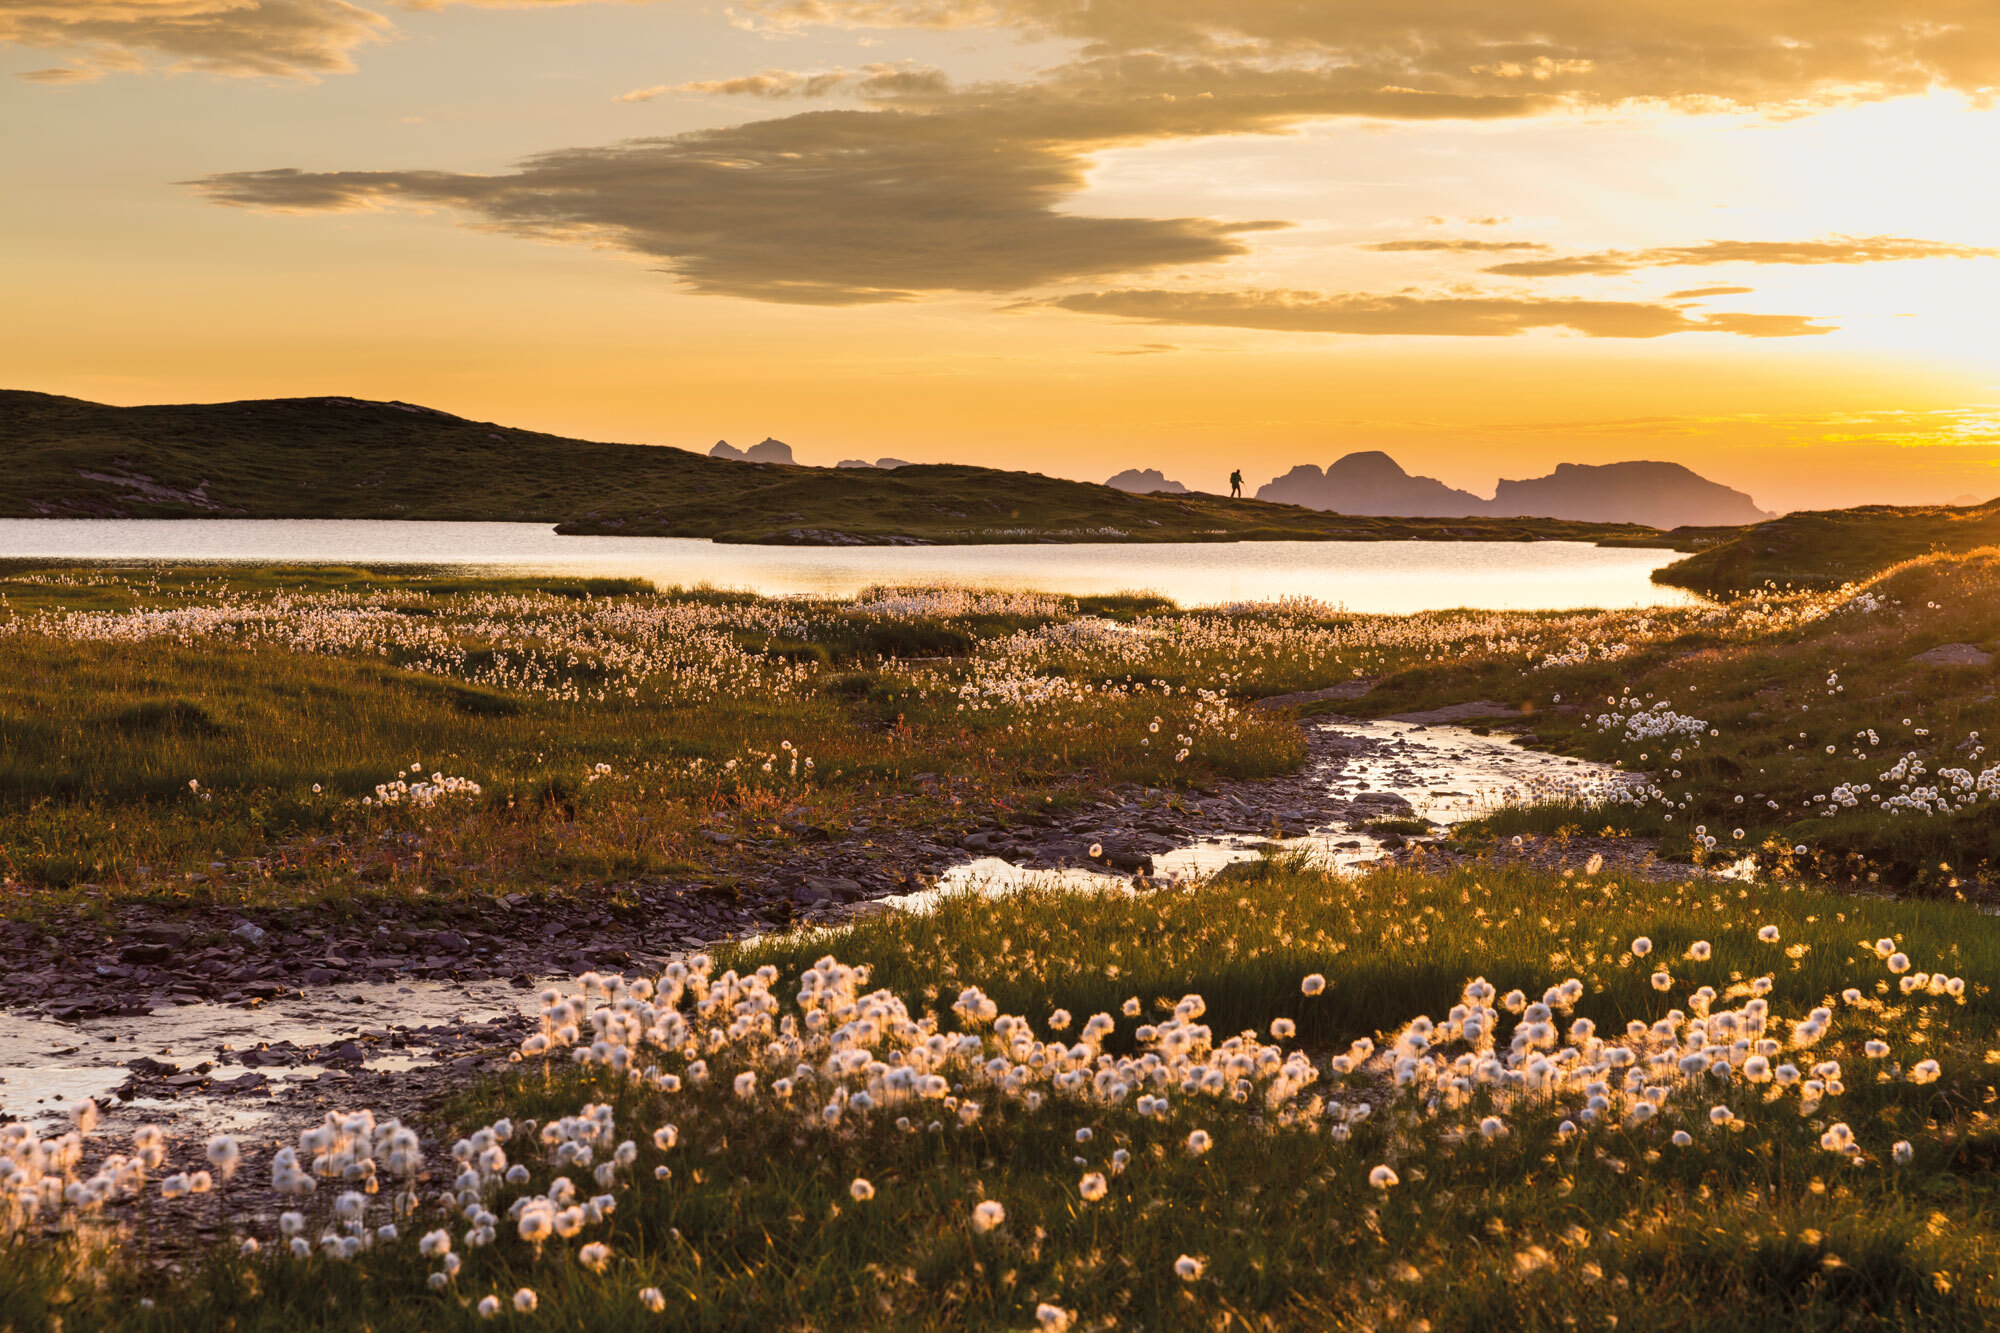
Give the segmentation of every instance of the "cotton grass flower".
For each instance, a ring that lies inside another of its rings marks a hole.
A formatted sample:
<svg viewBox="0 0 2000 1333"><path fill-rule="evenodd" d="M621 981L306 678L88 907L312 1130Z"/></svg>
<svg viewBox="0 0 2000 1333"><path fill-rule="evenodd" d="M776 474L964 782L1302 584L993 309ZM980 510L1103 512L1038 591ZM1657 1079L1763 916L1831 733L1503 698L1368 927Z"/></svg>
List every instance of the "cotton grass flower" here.
<svg viewBox="0 0 2000 1333"><path fill-rule="evenodd" d="M1205 1270L1205 1260L1184 1254L1175 1259L1174 1270L1177 1276L1187 1282L1193 1282L1201 1278Z"/></svg>
<svg viewBox="0 0 2000 1333"><path fill-rule="evenodd" d="M522 1313L532 1313L538 1307L539 1301L538 1295L532 1288L522 1287L515 1292L512 1299L513 1306L516 1311Z"/></svg>
<svg viewBox="0 0 2000 1333"><path fill-rule="evenodd" d="M1908 1141L1897 1141L1892 1148L1892 1160L1898 1165L1907 1165L1914 1160L1915 1152L1913 1145Z"/></svg>
<svg viewBox="0 0 2000 1333"><path fill-rule="evenodd" d="M1326 988L1326 979L1321 973L1314 973L1306 976L1301 983L1301 992L1308 996L1316 996L1324 992Z"/></svg>
<svg viewBox="0 0 2000 1333"><path fill-rule="evenodd" d="M642 1307L654 1314L662 1313L666 1306L666 1297L659 1287L645 1287L638 1292L637 1298Z"/></svg>
<svg viewBox="0 0 2000 1333"><path fill-rule="evenodd" d="M593 1273L602 1273L610 1264L612 1253L608 1245L600 1242L592 1242L581 1247L577 1254L578 1263Z"/></svg>
<svg viewBox="0 0 2000 1333"><path fill-rule="evenodd" d="M1061 1307L1046 1303L1038 1303L1035 1313L1037 1327L1045 1333L1067 1333L1073 1319L1073 1313Z"/></svg>
<svg viewBox="0 0 2000 1333"><path fill-rule="evenodd" d="M1765 925L1759 929L1757 936L1760 941L1767 943L1777 943L1780 938L1780 929L1775 925Z"/></svg>
<svg viewBox="0 0 2000 1333"><path fill-rule="evenodd" d="M1108 1181L1102 1173L1092 1172L1084 1175L1079 1182L1079 1194L1086 1202L1095 1202L1104 1198L1108 1193Z"/></svg>
<svg viewBox="0 0 2000 1333"><path fill-rule="evenodd" d="M1213 1145L1213 1140L1206 1130L1196 1129L1189 1134L1186 1141L1186 1149L1190 1155L1200 1156L1208 1152Z"/></svg>
<svg viewBox="0 0 2000 1333"><path fill-rule="evenodd" d="M1388 1165L1377 1165L1369 1173L1369 1183L1373 1188L1385 1191L1400 1184L1398 1174Z"/></svg>
<svg viewBox="0 0 2000 1333"><path fill-rule="evenodd" d="M1644 957L1651 953L1653 945L1649 937L1639 936L1632 941L1630 947L1632 954L1638 957Z"/></svg>
<svg viewBox="0 0 2000 1333"><path fill-rule="evenodd" d="M481 1317L489 1320L498 1317L502 1307L500 1299L494 1295L487 1295L479 1301L476 1308L478 1313Z"/></svg>
<svg viewBox="0 0 2000 1333"><path fill-rule="evenodd" d="M208 1141L205 1150L207 1159L226 1181L233 1178L241 1163L240 1145L232 1135L222 1134L213 1137Z"/></svg>
<svg viewBox="0 0 2000 1333"><path fill-rule="evenodd" d="M972 1212L971 1222L974 1232L982 1234L990 1232L1002 1225L1006 1218L1005 1208L999 1202L987 1200L976 1205Z"/></svg>
<svg viewBox="0 0 2000 1333"><path fill-rule="evenodd" d="M875 1198L876 1190L872 1183L866 1178L857 1177L851 1181L849 1188L849 1194L856 1202L866 1202Z"/></svg>

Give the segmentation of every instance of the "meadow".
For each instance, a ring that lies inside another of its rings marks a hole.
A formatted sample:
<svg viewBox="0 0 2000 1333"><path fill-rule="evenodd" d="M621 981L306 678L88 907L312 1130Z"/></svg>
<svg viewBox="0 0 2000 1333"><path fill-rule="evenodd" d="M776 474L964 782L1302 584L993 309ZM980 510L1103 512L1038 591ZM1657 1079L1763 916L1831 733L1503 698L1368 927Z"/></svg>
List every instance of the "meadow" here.
<svg viewBox="0 0 2000 1333"><path fill-rule="evenodd" d="M1845 582L1862 582L1895 563L1939 553L1966 553L2000 540L2000 499L1977 504L1916 506L1871 505L1841 510L1791 512L1743 529L1679 530L1693 554L1656 572L1655 581L1720 597L1733 597L1772 587L1834 588Z"/></svg>
<svg viewBox="0 0 2000 1333"><path fill-rule="evenodd" d="M1996 1314L1996 999L2000 927L1960 904L1857 898L1784 884L1651 883L1595 873L1587 862L1560 872L1390 870L1345 882L1302 866L1264 863L1198 889L953 898L933 913L748 944L635 984L591 976L550 992L515 1077L471 1090L417 1135L346 1107L265 1168L290 1199L280 1217L239 1218L241 1239L167 1275L134 1270L106 1251L97 1217L136 1190L227 1210L231 1140L148 1161L144 1144L77 1170L78 1139L5 1138L17 1193L36 1193L55 1235L8 1248L0 1299L19 1327L432 1329L461 1327L1456 1328L1975 1328Z"/></svg>
<svg viewBox="0 0 2000 1333"><path fill-rule="evenodd" d="M1608 625L1650 626L1646 616L1437 614L1408 617L1351 616L1318 604L1266 604L1184 613L1146 596L1087 599L887 589L849 601L785 600L576 582L535 588L353 570L177 570L173 572L19 570L0 581L0 866L10 887L0 909L21 914L110 900L349 907L391 895L405 904L680 872L739 873L750 848L787 849L881 825L963 831L980 815L1023 820L1073 807L1116 781L1179 789L1288 771L1303 755L1296 727L1248 702L1439 662L1535 653Z"/></svg>
<svg viewBox="0 0 2000 1333"><path fill-rule="evenodd" d="M877 821L942 831L1089 801L1110 782L1189 790L1287 771L1303 753L1292 707L1252 703L1361 682L1357 697L1303 706L1377 715L1485 698L1525 741L1649 774L1636 795L1601 805L1500 810L1403 864L1349 877L1283 852L1198 882L946 897L936 908L748 939L641 976L586 975L549 988L513 1064L412 1124L342 1105L279 1153L248 1141L106 1140L83 1104L69 1135L0 1126L0 1326L24 1328L877 1327L921 1329L1298 1328L1977 1328L1996 1319L2000 925L1992 918L1994 673L1996 551L1919 558L1855 585L1659 611L1368 617L1305 601L1181 611L1157 602L885 589L840 602L577 584L532 587L363 570L8 570L0 635L0 823L10 915L222 902L362 913L699 866L757 873L740 840L781 844ZM229 1239L160 1267L130 1261L154 1224L202 1213ZM1616 872L1578 836L1608 830L1690 863L1662 879ZM1514 841L1548 851L1545 870L1513 863Z"/></svg>
<svg viewBox="0 0 2000 1333"><path fill-rule="evenodd" d="M1519 704L1538 746L1622 764L1653 777L1629 805L1593 810L1529 809L1504 812L1475 832L1505 833L1602 825L1661 839L1669 853L1685 857L1755 854L1766 868L1909 893L1991 897L2000 854L2000 765L1986 755L2000 729L2000 559L1991 550L1904 562L1859 586L1735 602L1728 618L1630 636L1585 639L1534 660L1416 667L1385 680L1354 710L1383 713L1456 691Z"/></svg>

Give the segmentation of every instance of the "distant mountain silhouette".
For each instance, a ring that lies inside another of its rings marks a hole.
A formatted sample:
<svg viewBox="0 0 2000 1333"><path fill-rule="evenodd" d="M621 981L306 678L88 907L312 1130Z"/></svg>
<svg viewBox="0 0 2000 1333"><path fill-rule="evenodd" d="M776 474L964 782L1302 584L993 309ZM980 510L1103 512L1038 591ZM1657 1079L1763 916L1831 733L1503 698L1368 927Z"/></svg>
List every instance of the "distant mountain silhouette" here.
<svg viewBox="0 0 2000 1333"><path fill-rule="evenodd" d="M771 438L766 439L746 450L736 448L725 441L719 441L709 452L709 456L728 460L791 465L795 463L791 446Z"/></svg>
<svg viewBox="0 0 2000 1333"><path fill-rule="evenodd" d="M1184 494L1190 493L1189 488L1182 483L1167 478L1157 469L1128 469L1108 479L1105 484L1117 490L1139 494L1157 493Z"/></svg>
<svg viewBox="0 0 2000 1333"><path fill-rule="evenodd" d="M1487 502L1468 492L1454 489L1433 478L1410 476L1387 454L1378 450L1347 454L1322 472L1317 465L1303 464L1257 490L1258 500L1293 504L1347 514L1416 517L1461 517L1487 513Z"/></svg>
<svg viewBox="0 0 2000 1333"><path fill-rule="evenodd" d="M1706 479L1680 464L1655 461L1631 461L1603 465L1559 464L1552 475L1530 480L1501 480L1487 512L1497 516L1529 516L1639 523L1662 529L1684 526L1733 526L1760 522L1773 516L1759 509L1749 495Z"/></svg>
<svg viewBox="0 0 2000 1333"><path fill-rule="evenodd" d="M1431 478L1408 475L1386 452L1367 451L1348 454L1322 472L1316 465L1302 464L1256 491L1256 499L1355 515L1391 515L1403 517L1542 517L1598 522L1627 522L1665 529L1681 526L1731 526L1755 523L1770 517L1749 496L1706 479L1679 464L1642 461L1598 465L1560 464L1549 477L1499 481L1495 499L1489 501Z"/></svg>
<svg viewBox="0 0 2000 1333"><path fill-rule="evenodd" d="M1246 540L1659 540L1642 529L1516 518L1453 519L1336 516L1298 507L1248 504L1206 494L1144 495L1032 473L951 464L845 469L745 463L741 460L667 446L594 442L521 430L399 402L374 402L342 396L123 407L0 387L0 518L347 519L554 524L558 533L707 539L723 542L820 546L1132 541L1136 543Z"/></svg>
<svg viewBox="0 0 2000 1333"><path fill-rule="evenodd" d="M872 463L862 459L843 459L835 466L845 469L870 469L893 470L900 467L913 466L909 461L890 457L883 457Z"/></svg>

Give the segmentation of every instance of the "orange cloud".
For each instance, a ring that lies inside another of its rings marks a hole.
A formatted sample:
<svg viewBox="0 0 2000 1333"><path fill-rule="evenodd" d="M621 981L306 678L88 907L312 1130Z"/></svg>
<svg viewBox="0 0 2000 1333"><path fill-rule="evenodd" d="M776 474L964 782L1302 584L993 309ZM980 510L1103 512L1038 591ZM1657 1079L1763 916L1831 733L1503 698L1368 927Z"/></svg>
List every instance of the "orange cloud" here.
<svg viewBox="0 0 2000 1333"><path fill-rule="evenodd" d="M1808 336L1832 331L1799 315L1691 315L1678 307L1660 303L1491 297L1336 294L1279 290L1195 291L1127 289L1065 295L1035 304L1156 324L1221 326L1291 332L1472 337L1514 336L1535 329L1564 328L1596 338L1651 338L1686 332L1718 332L1758 338Z"/></svg>
<svg viewBox="0 0 2000 1333"><path fill-rule="evenodd" d="M2000 33L1989 0L1915 0L1894 4L1827 3L1823 0L1629 0L1616 4L1582 4L1572 0L1527 0L1469 5L1460 0L1323 0L1302 4L1294 0L742 0L741 8L766 25L901 28L1005 27L1039 35L1080 39L1105 60L1145 51L1340 68L1358 86L1393 86L1464 95L1508 94L1529 86L1555 96L1598 105L1638 99L1757 106L1873 99L1945 88L1980 96L2000 85Z"/></svg>
<svg viewBox="0 0 2000 1333"><path fill-rule="evenodd" d="M169 68L233 76L264 76L306 80L354 69L352 54L360 46L383 39L392 29L387 18L347 0L11 0L0 6L0 43L68 51L78 62L68 70L34 70L22 76L41 83L74 82L112 71L137 70L157 61Z"/></svg>
<svg viewBox="0 0 2000 1333"><path fill-rule="evenodd" d="M1497 242L1472 239L1406 239L1366 244L1361 246L1364 250L1386 253L1423 252L1486 253L1499 252L1544 251L1550 248L1546 244L1522 241Z"/></svg>
<svg viewBox="0 0 2000 1333"><path fill-rule="evenodd" d="M1800 242L1750 241L1712 241L1697 245L1596 253L1539 260L1511 262L1487 268L1486 272L1508 276L1537 277L1627 273L1646 267L1673 267L1736 263L1775 265L1861 264L1935 258L2000 258L2000 249L1893 236L1840 237Z"/></svg>

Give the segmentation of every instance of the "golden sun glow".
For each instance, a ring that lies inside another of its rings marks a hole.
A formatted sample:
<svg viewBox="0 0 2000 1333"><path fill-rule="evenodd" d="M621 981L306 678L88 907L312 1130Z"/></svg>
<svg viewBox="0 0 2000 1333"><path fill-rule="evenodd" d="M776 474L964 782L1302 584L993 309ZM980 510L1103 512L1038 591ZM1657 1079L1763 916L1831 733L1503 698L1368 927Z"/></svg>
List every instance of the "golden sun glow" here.
<svg viewBox="0 0 2000 1333"><path fill-rule="evenodd" d="M735 20L661 4L331 10L281 39L256 23L265 8L186 0L171 32L139 5L93 0L12 11L0 23L9 122L34 127L0 146L12 206L0 222L13 318L0 329L11 384L124 402L333 392L404 400L569 433L683 445L778 434L814 463L852 455L976 461L1094 479L1148 465L1211 489L1237 467L1258 478L1359 448L1388 448L1410 469L1474 488L1559 462L1666 456L1753 492L1768 508L1944 498L1992 488L2000 351L1987 326L2000 299L1999 114L1987 105L2000 57L1968 30L1941 55L1925 43L1951 15L1635 4L1601 24L1570 24L1556 8L1468 17L1456 7L1177 3L1127 11L1070 0L746 5ZM1420 33L1394 74L1370 63ZM1765 58L1775 23L1794 56Z"/></svg>

